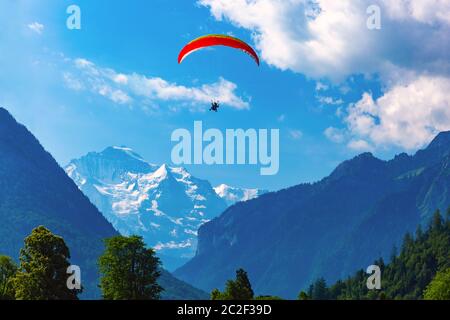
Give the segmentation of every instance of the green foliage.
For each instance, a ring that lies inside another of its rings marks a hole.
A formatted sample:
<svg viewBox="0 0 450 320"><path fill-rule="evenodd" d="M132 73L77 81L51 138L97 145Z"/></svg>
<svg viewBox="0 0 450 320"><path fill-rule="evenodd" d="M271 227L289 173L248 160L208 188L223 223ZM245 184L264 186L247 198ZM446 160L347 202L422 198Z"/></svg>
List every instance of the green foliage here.
<svg viewBox="0 0 450 320"><path fill-rule="evenodd" d="M211 293L211 300L252 300L254 297L254 293L252 289L251 284L248 278L247 272L242 269L238 269L236 272L236 280L227 280L226 287L223 293L218 290L219 289L214 289Z"/></svg>
<svg viewBox="0 0 450 320"><path fill-rule="evenodd" d="M324 278L319 278L314 284L310 286L307 296L311 298L309 299L316 300L328 300L330 296L329 293L329 289Z"/></svg>
<svg viewBox="0 0 450 320"><path fill-rule="evenodd" d="M222 293L216 288L212 290L211 295L211 300L224 300L223 297Z"/></svg>
<svg viewBox="0 0 450 320"><path fill-rule="evenodd" d="M25 238L25 246L20 252L20 268L13 280L16 300L76 300L79 291L75 290L69 290L67 286L67 269L70 265L69 261L70 255L69 250L62 237L56 236L43 226L40 226L32 231L31 235Z"/></svg>
<svg viewBox="0 0 450 320"><path fill-rule="evenodd" d="M284 300L280 297L276 296L258 296L254 298L254 300L269 301L280 300Z"/></svg>
<svg viewBox="0 0 450 320"><path fill-rule="evenodd" d="M160 275L160 260L155 256L155 252L151 249L146 248L142 238L137 236L126 237L122 236L117 236L105 240L106 250L99 260L100 271L102 275L100 286L102 290L103 298L109 300L155 300L160 298L160 294L163 289L158 285L157 281Z"/></svg>
<svg viewBox="0 0 450 320"><path fill-rule="evenodd" d="M0 300L13 300L15 295L12 283L12 279L16 274L18 269L16 265L13 260L9 257L5 256L0 256Z"/></svg>
<svg viewBox="0 0 450 320"><path fill-rule="evenodd" d="M240 269L236 271L236 273L235 288L233 292L233 296L237 300L249 300L253 299L254 295L254 293L250 282L248 277L247 272L242 269Z"/></svg>
<svg viewBox="0 0 450 320"><path fill-rule="evenodd" d="M310 298L306 292L305 291L301 291L298 296L298 300L310 300Z"/></svg>
<svg viewBox="0 0 450 320"><path fill-rule="evenodd" d="M385 265L383 259L373 262L381 268L382 290L368 290L366 285L368 276L363 270L358 271L355 275L344 281L340 280L329 288L324 287L324 281L318 281L311 286L308 295L311 299L327 296L331 299L381 299L420 299L424 298L423 294L425 289L425 298L436 298L448 294L450 276L445 272L437 272L450 269L450 215L444 220L438 210L434 216L428 229L424 233L421 227L418 228L415 237L409 234L405 235L400 254L392 256L389 264ZM432 284L429 283L436 276Z"/></svg>
<svg viewBox="0 0 450 320"><path fill-rule="evenodd" d="M425 290L424 295L425 300L450 300L450 267L449 269L437 273L435 277Z"/></svg>

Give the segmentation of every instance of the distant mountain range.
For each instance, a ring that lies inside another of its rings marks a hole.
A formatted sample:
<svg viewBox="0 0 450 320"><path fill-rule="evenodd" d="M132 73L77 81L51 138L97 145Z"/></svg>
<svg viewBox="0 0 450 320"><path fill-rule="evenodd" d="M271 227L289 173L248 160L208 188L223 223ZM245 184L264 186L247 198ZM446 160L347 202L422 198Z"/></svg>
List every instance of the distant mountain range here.
<svg viewBox="0 0 450 320"><path fill-rule="evenodd" d="M97 268L97 261L103 250L103 239L109 237L118 235L118 233L66 174L49 153L45 151L36 138L23 126L17 123L11 115L4 109L0 107L0 253L18 259L19 251L23 246L24 238L30 234L33 228L44 225L54 233L63 237L70 250L72 263L81 267L82 275L82 284L84 288L83 298L100 298L100 293L98 288L99 276ZM160 283L166 290L162 296L167 299L205 299L209 295L175 278L168 272L163 269Z"/></svg>
<svg viewBox="0 0 450 320"><path fill-rule="evenodd" d="M324 277L330 283L347 276L361 268L365 269L381 256L388 260L394 246L399 245L406 232L412 232L420 225L427 224L436 209L446 210L450 203L450 132L443 132L436 137L427 148L411 156L403 153L388 161L383 161L366 152L339 165L331 175L316 183L300 185L277 192L265 194L254 200L238 203L230 207L220 216L200 228L197 254L193 259L175 272L176 276L208 292L215 287L222 289L227 279L233 278L235 270L242 267L247 271L257 293L276 295L287 298L293 298L317 278Z"/></svg>
<svg viewBox="0 0 450 320"><path fill-rule="evenodd" d="M381 255L388 262L393 247L399 245L405 233L428 223L434 211L438 208L444 211L450 203L450 132L440 133L427 148L413 155L401 154L389 161L379 160L369 153L365 153L339 165L331 175L316 183L300 185L269 194L258 190L244 190L223 185L213 188L209 182L193 177L185 169L151 164L127 147L111 147L99 153L92 153L72 162L63 170L30 132L16 121L5 109L0 108L0 232L0 253L17 258L24 239L37 226L44 225L56 234L63 236L71 251L71 262L81 267L85 298L99 298L97 260L103 249L103 239L119 234L115 229L125 234L140 233L168 262L173 256L175 266L195 252L195 256L174 273L188 283L182 282L164 270L160 282L165 289L164 298L204 299L208 297L206 293L193 287L188 282L205 291L223 287L226 280L234 277L235 270L242 267L247 271L257 294L268 294L291 298L319 277L324 277L330 283L346 277L360 268L364 269Z"/></svg>
<svg viewBox="0 0 450 320"><path fill-rule="evenodd" d="M225 184L222 184L214 188L215 192L223 199L225 200L228 206L230 206L238 202L246 201L254 199L268 192L267 190L253 189L249 189L229 186Z"/></svg>
<svg viewBox="0 0 450 320"><path fill-rule="evenodd" d="M194 177L182 167L171 167L165 164L161 165L156 165L149 163L131 149L126 147L109 147L101 152L91 152L81 158L72 160L64 169L81 190L96 206L117 231L125 235L137 234L142 236L147 244L155 248L162 259L166 268L172 270L182 265L195 255L197 240L197 231L200 226L216 217L226 209L229 204L250 199L262 194L259 190L234 188L223 185L214 190L208 181Z"/></svg>

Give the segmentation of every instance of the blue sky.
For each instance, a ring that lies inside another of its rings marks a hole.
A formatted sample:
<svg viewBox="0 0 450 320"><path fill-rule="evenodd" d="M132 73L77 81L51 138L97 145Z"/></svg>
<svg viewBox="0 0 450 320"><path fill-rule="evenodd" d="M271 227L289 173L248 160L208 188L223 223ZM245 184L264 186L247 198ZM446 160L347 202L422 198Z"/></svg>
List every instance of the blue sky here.
<svg viewBox="0 0 450 320"><path fill-rule="evenodd" d="M364 151L369 151L386 160L399 152L413 152L427 144L437 132L450 129L449 30L450 3L446 1L430 1L426 7L416 1L405 1L399 6L380 0L382 30L369 30L366 26L368 1L349 2L345 5L327 1L283 1L243 0L115 1L7 0L0 3L0 106L4 107L29 128L61 165L90 151L99 151L110 145L127 145L154 164L170 163L171 133L176 128L192 128L194 120L202 120L206 128L230 129L237 128L280 128L280 172L274 176L260 176L258 166L186 166L193 175L210 180L213 185L224 183L237 186L256 187L274 190L304 182L312 182L329 174L338 163ZM189 56L181 66L177 64L178 51L190 40L208 33L231 34L244 40L256 48L263 62L259 68L245 54L228 48L205 50ZM66 29L66 8L73 3L81 8L81 30ZM222 96L223 108L218 114L207 112L209 95Z"/></svg>

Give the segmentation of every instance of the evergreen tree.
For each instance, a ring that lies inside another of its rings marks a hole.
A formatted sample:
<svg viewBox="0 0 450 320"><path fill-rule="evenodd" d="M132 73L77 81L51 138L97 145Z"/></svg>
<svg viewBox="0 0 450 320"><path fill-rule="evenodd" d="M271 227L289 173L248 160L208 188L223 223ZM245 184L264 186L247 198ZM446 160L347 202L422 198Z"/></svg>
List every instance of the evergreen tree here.
<svg viewBox="0 0 450 320"><path fill-rule="evenodd" d="M327 300L329 299L329 295L328 288L326 282L324 278L320 278L314 283L313 288L311 294L311 298L314 300Z"/></svg>
<svg viewBox="0 0 450 320"><path fill-rule="evenodd" d="M236 270L236 280L227 280L225 289L223 293L218 290L219 289L214 289L211 293L211 300L250 300L254 299L254 293L249 280L247 273L242 269Z"/></svg>
<svg viewBox="0 0 450 320"><path fill-rule="evenodd" d="M216 288L212 290L211 295L211 300L224 300L224 298L221 292Z"/></svg>
<svg viewBox="0 0 450 320"><path fill-rule="evenodd" d="M450 268L446 270L438 273L432 281L427 287L424 293L424 298L427 300L450 300Z"/></svg>
<svg viewBox="0 0 450 320"><path fill-rule="evenodd" d="M310 299L308 295L305 291L301 291L298 296L298 300L308 300Z"/></svg>
<svg viewBox="0 0 450 320"><path fill-rule="evenodd" d="M15 295L12 283L12 279L16 274L18 269L16 265L10 257L4 256L0 256L0 300L13 300Z"/></svg>
<svg viewBox="0 0 450 320"><path fill-rule="evenodd" d="M442 226L443 222L443 220L439 210L437 210L434 215L433 217L432 224L432 228L435 230L440 230Z"/></svg>
<svg viewBox="0 0 450 320"><path fill-rule="evenodd" d="M310 299L311 299L313 294L314 288L314 284L311 284L308 289L307 294L307 295L309 298Z"/></svg>
<svg viewBox="0 0 450 320"><path fill-rule="evenodd" d="M385 265L381 259L373 264L380 266L382 281L382 290L368 290L366 284L368 275L362 270L358 271L354 276L344 281L338 281L328 291L331 299L423 299L425 290L426 297L432 297L432 292L437 292L439 287L440 292L445 291L445 276L436 277L433 285L429 284L439 271L450 269L450 218L443 219L438 210L433 217L427 230L423 232L421 227L417 228L415 238L409 234L405 235L404 241L399 254L393 255L389 264ZM314 284L310 290L310 297L316 289Z"/></svg>
<svg viewBox="0 0 450 320"><path fill-rule="evenodd" d="M236 294L237 300L249 300L253 299L254 295L254 291L253 290L246 271L245 272L242 268L236 271L236 283L239 290Z"/></svg>
<svg viewBox="0 0 450 320"><path fill-rule="evenodd" d="M158 285L157 281L160 275L160 260L155 254L154 250L146 248L142 238L137 236L126 237L122 236L117 236L105 240L106 248L104 253L99 259L100 271L102 275L100 287L102 290L103 298L109 300L155 300L160 298L160 294L163 289Z"/></svg>
<svg viewBox="0 0 450 320"><path fill-rule="evenodd" d="M416 239L420 241L422 240L423 236L423 230L421 225L420 224L417 228L416 233Z"/></svg>
<svg viewBox="0 0 450 320"><path fill-rule="evenodd" d="M69 276L66 269L70 266L69 260L70 256L69 250L62 237L56 236L43 226L40 226L32 231L31 235L26 238L24 247L20 252L20 268L13 280L15 294L15 298L19 300L76 300L80 290L70 290L67 286L67 280Z"/></svg>
<svg viewBox="0 0 450 320"><path fill-rule="evenodd" d="M402 250L405 254L409 249L409 248L413 246L413 238L412 236L409 232L404 236Z"/></svg>

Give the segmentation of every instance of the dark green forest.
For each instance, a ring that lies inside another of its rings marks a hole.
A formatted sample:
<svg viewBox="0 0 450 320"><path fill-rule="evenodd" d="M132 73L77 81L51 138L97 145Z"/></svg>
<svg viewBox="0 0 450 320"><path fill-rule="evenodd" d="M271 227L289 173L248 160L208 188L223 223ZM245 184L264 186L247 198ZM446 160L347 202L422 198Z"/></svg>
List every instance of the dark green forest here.
<svg viewBox="0 0 450 320"><path fill-rule="evenodd" d="M326 300L355 300L399 299L404 300L429 299L450 299L450 211L448 209L445 220L439 211L436 212L429 226L425 231L419 226L415 234L406 234L398 255L395 247L388 265L380 258L373 263L381 268L381 290L368 290L367 285L367 280L369 276L364 270L360 270L346 280L341 280L328 287L324 278L319 279L312 284L307 291L299 293L299 299Z"/></svg>
<svg viewBox="0 0 450 320"><path fill-rule="evenodd" d="M298 296L298 300L416 300L420 299L439 300L450 300L450 209L448 209L445 220L439 211L435 213L431 223L425 232L419 225L414 235L406 233L399 255L394 247L389 263L385 264L382 257L373 263L381 269L381 289L368 290L367 283L369 276L364 270L360 270L346 280L340 280L331 286L328 286L324 278L320 278L310 285L308 291L301 291ZM211 293L211 300L277 300L282 298L274 296L255 296L247 272L240 268L236 273L236 279L226 281L224 292L214 289Z"/></svg>

